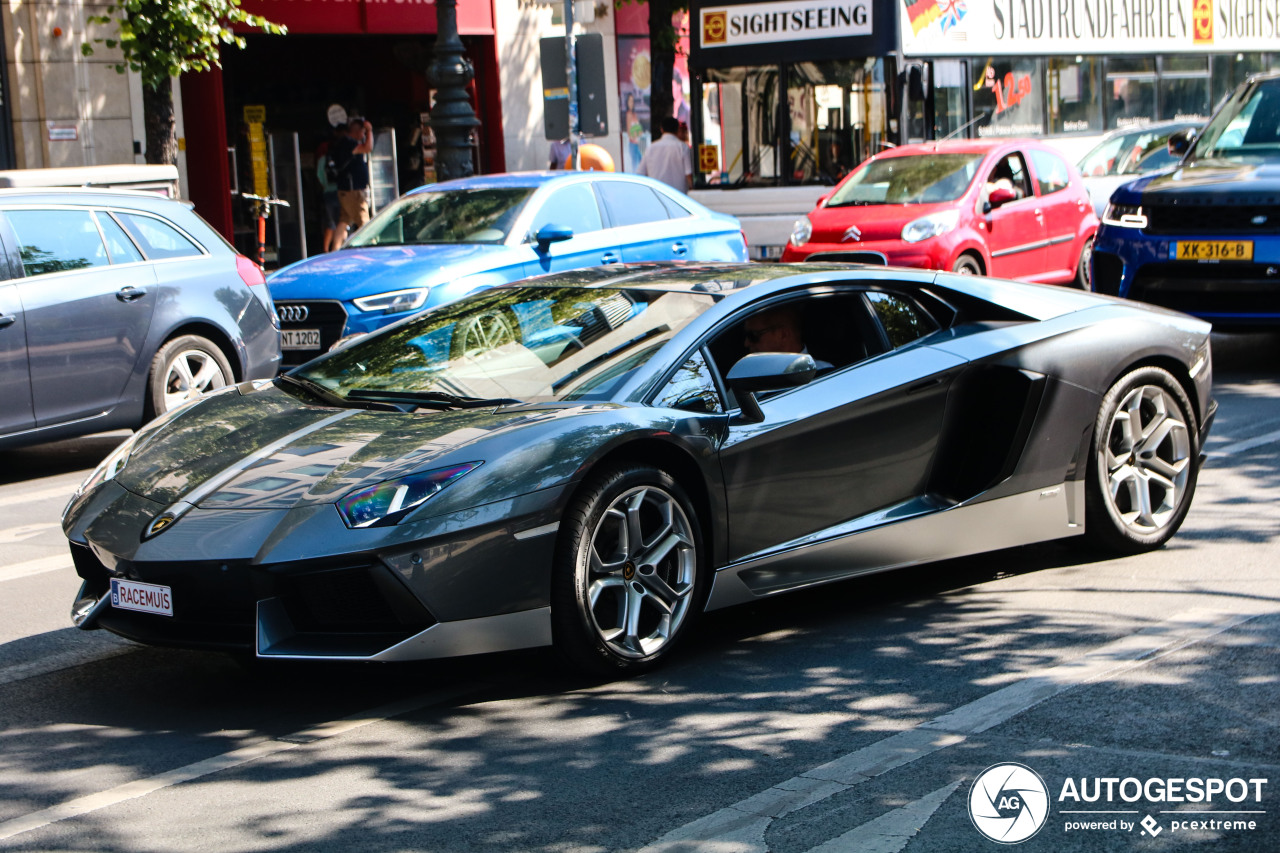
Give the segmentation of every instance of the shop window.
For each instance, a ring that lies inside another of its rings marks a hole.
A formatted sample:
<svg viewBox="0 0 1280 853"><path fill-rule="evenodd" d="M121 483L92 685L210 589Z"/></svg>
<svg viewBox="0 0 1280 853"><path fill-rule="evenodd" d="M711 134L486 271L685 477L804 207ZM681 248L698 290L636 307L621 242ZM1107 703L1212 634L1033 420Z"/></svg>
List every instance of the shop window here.
<svg viewBox="0 0 1280 853"><path fill-rule="evenodd" d="M1051 133L1098 133L1103 128L1101 89L1101 61L1098 57L1053 57L1048 59L1048 71L1046 83L1048 91L1049 129Z"/></svg>
<svg viewBox="0 0 1280 853"><path fill-rule="evenodd" d="M1194 121L1207 121L1211 110L1210 91L1210 68L1209 57L1202 55L1171 55L1160 58L1160 118Z"/></svg>
<svg viewBox="0 0 1280 853"><path fill-rule="evenodd" d="M975 90L973 97L975 114L986 112L989 117L978 125L978 137L1003 137L1037 135L1043 132L1045 106L1041 69L1041 60L1033 58L1005 57L988 58L974 83Z"/></svg>
<svg viewBox="0 0 1280 853"><path fill-rule="evenodd" d="M871 59L861 62L804 62L788 66L788 97L790 132L790 182L831 184L841 180L855 165L883 148L885 125L885 107L882 60Z"/></svg>

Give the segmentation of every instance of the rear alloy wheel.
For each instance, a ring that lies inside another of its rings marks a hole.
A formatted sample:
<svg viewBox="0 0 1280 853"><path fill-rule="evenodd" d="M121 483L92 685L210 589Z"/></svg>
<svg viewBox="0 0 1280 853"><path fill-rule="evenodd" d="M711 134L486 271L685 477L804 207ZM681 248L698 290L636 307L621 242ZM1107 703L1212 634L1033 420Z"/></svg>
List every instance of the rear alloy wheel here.
<svg viewBox="0 0 1280 853"><path fill-rule="evenodd" d="M194 335L185 335L169 341L157 353L152 362L149 383L148 420L165 413L188 401L233 382L234 376L226 357L217 346L205 338Z"/></svg>
<svg viewBox="0 0 1280 853"><path fill-rule="evenodd" d="M1085 242L1078 261L1077 271L1074 283L1079 288L1086 291L1091 290L1091 262L1095 237L1090 236Z"/></svg>
<svg viewBox="0 0 1280 853"><path fill-rule="evenodd" d="M701 538L694 508L684 491L667 472L642 464L606 470L578 497L565 515L557 554L552 594L553 638L559 653L577 669L613 677L632 675L647 670L663 659L685 634L706 593Z"/></svg>
<svg viewBox="0 0 1280 853"><path fill-rule="evenodd" d="M983 274L979 262L972 255L964 254L959 257L955 262L953 266L953 272L964 275L978 275Z"/></svg>
<svg viewBox="0 0 1280 853"><path fill-rule="evenodd" d="M1179 528L1189 509L1197 480L1199 451L1193 410L1184 390L1169 372L1159 368L1145 367L1133 371L1118 381L1104 396L1095 426L1087 487L1086 535L1092 543L1111 551L1133 553L1154 549L1165 543Z"/></svg>

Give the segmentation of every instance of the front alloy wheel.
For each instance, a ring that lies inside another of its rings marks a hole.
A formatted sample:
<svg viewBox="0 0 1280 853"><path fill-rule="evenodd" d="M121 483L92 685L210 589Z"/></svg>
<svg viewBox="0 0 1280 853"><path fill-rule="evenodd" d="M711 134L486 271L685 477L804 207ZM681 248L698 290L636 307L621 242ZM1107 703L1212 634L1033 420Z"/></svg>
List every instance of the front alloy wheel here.
<svg viewBox="0 0 1280 853"><path fill-rule="evenodd" d="M1177 531L1189 507L1197 478L1197 440L1192 411L1184 390L1168 372L1158 368L1142 368L1121 379L1105 396L1095 429L1093 468L1090 472L1089 507L1086 530L1094 541L1115 550L1130 552L1159 547Z"/></svg>
<svg viewBox="0 0 1280 853"><path fill-rule="evenodd" d="M553 599L553 627L557 648L578 668L611 675L632 674L646 669L666 654L686 628L701 599L700 537L693 508L680 486L665 472L646 465L611 470L594 482L566 515Z"/></svg>

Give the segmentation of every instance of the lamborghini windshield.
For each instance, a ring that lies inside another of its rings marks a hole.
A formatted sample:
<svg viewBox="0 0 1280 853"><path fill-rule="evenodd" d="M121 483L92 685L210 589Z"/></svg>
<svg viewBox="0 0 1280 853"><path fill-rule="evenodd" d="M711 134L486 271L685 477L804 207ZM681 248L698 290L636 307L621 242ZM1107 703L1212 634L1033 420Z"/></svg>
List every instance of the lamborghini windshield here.
<svg viewBox="0 0 1280 853"><path fill-rule="evenodd" d="M826 207L862 205L929 203L952 201L962 196L974 177L983 158L982 153L892 156L867 161L839 187L827 202Z"/></svg>
<svg viewBox="0 0 1280 853"><path fill-rule="evenodd" d="M443 243L501 243L505 241L519 214L534 191L534 187L502 187L427 191L404 196L384 209L346 243L346 247Z"/></svg>
<svg viewBox="0 0 1280 853"><path fill-rule="evenodd" d="M445 408L539 400L606 400L674 334L715 303L712 294L577 287L496 288L466 298L355 342L293 372L285 382L309 384L317 393L336 402L375 402Z"/></svg>

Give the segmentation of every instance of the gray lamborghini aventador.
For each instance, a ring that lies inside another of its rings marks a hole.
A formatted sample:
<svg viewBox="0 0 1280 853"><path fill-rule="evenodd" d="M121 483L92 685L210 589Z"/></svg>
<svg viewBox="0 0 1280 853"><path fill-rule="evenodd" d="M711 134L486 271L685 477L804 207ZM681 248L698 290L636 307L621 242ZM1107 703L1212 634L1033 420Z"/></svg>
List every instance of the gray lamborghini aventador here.
<svg viewBox="0 0 1280 853"><path fill-rule="evenodd" d="M498 287L396 323L271 380L231 386L148 424L105 460L72 499L63 520L83 586L73 607L74 622L148 643L249 652L265 658L408 660L551 645L576 666L615 676L639 672L668 657L700 613L811 585L927 561L1076 535L1113 553L1156 549L1177 531L1191 505L1203 444L1214 415L1209 325L1187 316L1072 290L943 273L846 265L687 265L594 269Z"/></svg>

